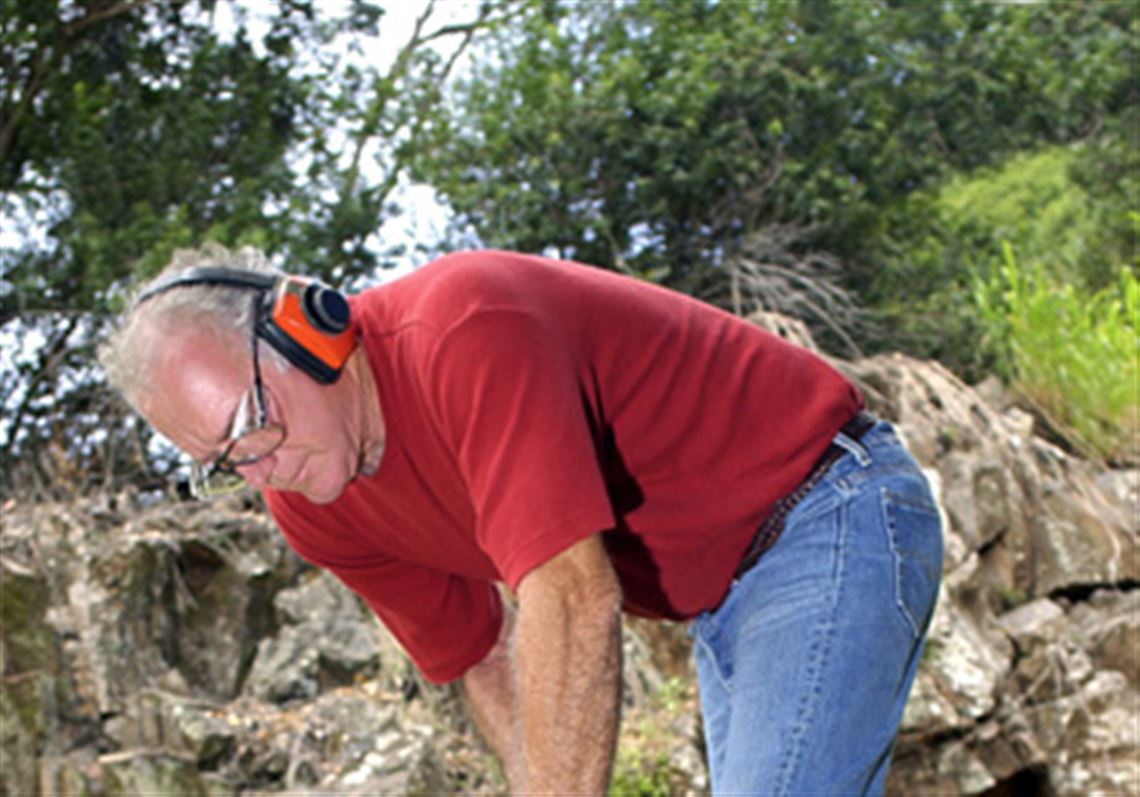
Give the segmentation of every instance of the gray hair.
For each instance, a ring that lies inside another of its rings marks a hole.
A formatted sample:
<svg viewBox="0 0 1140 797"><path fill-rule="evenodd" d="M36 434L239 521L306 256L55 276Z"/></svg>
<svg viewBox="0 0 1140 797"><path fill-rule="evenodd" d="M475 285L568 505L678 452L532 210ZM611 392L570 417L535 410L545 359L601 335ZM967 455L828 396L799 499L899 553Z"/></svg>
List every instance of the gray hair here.
<svg viewBox="0 0 1140 797"><path fill-rule="evenodd" d="M190 285L160 293L140 304L139 298L147 289L188 269L206 267L222 267L279 276L281 272L272 265L261 251L249 246L233 251L211 242L196 250L186 249L175 251L169 264L155 277L134 290L118 323L99 349L98 358L110 384L119 390L127 401L137 408L137 401L144 391L151 367L158 352L154 342L162 337L155 332L175 322L204 322L219 330L243 333L246 340L251 339L255 320L250 290L228 285ZM273 350L270 358L282 369L289 367L287 361Z"/></svg>

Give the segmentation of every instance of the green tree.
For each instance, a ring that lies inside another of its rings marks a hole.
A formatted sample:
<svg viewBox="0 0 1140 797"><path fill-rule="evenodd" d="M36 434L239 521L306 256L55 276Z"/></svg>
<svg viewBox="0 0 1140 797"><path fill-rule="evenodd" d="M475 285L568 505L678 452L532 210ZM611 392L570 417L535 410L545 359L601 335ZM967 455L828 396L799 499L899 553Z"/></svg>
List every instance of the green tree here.
<svg viewBox="0 0 1140 797"><path fill-rule="evenodd" d="M5 250L4 280L9 284L0 306L0 322L21 311L69 311L94 309L107 285L130 276L133 265L163 242L186 244L214 227L221 238L265 223L264 200L286 197L291 182L282 157L295 132L297 110L303 99L300 87L289 78L286 64L258 57L243 36L223 45L204 24L187 22L186 3L163 6L151 18L123 3L68 21L68 7L58 2L18 2L5 26L6 49L15 63L5 68L2 184L6 215L42 214L47 222L48 245Z"/></svg>
<svg viewBox="0 0 1140 797"><path fill-rule="evenodd" d="M216 0L73 2L66 0L13 0L3 5L0 101L0 215L10 227L0 245L0 323L6 343L27 356L5 358L1 398L6 417L0 427L0 478L6 491L18 480L48 485L59 477L58 460L75 460L77 477L89 482L122 472L128 454L135 467L148 464L146 432L127 419L92 368L92 347L123 291L138 275L155 272L175 248L214 239L226 244L257 243L295 270L344 281L370 274L393 254L375 242L375 232L394 209L390 197L402 168L402 151L413 144L456 59L475 34L502 18L510 0L488 2L468 21L444 26L433 22L434 3L428 3L409 37L386 67L349 54L365 52L375 41L385 12L377 4L353 0L340 16L329 17L312 0L283 0L268 9L268 28L254 41L244 5L230 3L236 29L224 33L215 28ZM459 43L445 56L429 45L444 38Z"/></svg>
<svg viewBox="0 0 1140 797"><path fill-rule="evenodd" d="M286 195L290 181L282 159L294 133L302 88L289 78L285 63L259 57L241 32L230 44L221 43L203 22L199 7L188 3L153 5L99 3L77 7L59 1L5 3L3 117L0 129L0 182L3 216L28 225L26 234L4 244L0 288L0 319L8 341L33 342L34 357L10 363L14 371L4 380L5 436L0 452L6 479L20 472L60 476L59 461L94 456L93 440L104 421L113 428L124 420L90 373L90 343L99 330L110 286L126 282L139 262L153 269L162 253L210 232L224 238L265 223L265 201Z"/></svg>
<svg viewBox="0 0 1140 797"><path fill-rule="evenodd" d="M1123 3L1012 5L951 0L941 3L780 1L746 2L632 0L604 4L534 0L522 25L504 31L476 74L456 91L450 116L434 127L437 134L418 162L419 174L432 181L457 212L457 228L471 226L487 244L534 251L548 249L600 265L657 275L683 290L700 291L722 275L751 233L773 225L801 231L793 247L824 250L843 259L848 286L865 291L879 266L866 256L880 210L955 169L973 169L1035 144L1073 140L1130 101L1132 18Z"/></svg>
<svg viewBox="0 0 1140 797"><path fill-rule="evenodd" d="M1113 280L1113 264L1127 264L1135 268L1140 267L1140 252L1137 248L1137 231L1136 214L1140 212L1140 108L1137 103L1140 98L1140 87L1134 82L1129 105L1123 112L1105 120L1103 127L1078 151L1069 176L1088 199L1088 211L1095 224L1088 241L1088 250L1102 253L1102 268L1086 271L1084 275L1091 288L1104 288ZM1133 36L1140 40L1140 18L1133 21Z"/></svg>
<svg viewBox="0 0 1140 797"><path fill-rule="evenodd" d="M992 319L980 318L973 298L975 281L993 281L1006 262L1006 246L1055 284L1072 286L1080 297L1118 284L1120 271L1138 266L1135 244L1136 151L1122 144L1122 119L1112 119L1089 141L1021 153L991 167L957 175L933 189L916 192L880 214L883 231L874 254L881 267L870 283L870 293L894 341L915 353L940 360L971 381L994 371L1007 378L1013 375L1010 357L995 357L996 347L979 345L979 337L993 329Z"/></svg>

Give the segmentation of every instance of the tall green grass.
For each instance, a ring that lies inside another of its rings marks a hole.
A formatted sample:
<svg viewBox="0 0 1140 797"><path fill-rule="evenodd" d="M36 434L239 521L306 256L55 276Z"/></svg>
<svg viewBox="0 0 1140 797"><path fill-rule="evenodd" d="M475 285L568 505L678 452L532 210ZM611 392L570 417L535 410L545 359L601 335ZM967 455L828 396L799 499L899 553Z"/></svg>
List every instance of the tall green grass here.
<svg viewBox="0 0 1140 797"><path fill-rule="evenodd" d="M1104 218L1122 213L1115 203L1109 207L1073 179L1085 155L1083 148L1058 146L1017 154L991 167L960 174L936 186L910 194L882 216L882 248L870 255L877 264L869 297L884 320L889 347L938 360L970 382L979 381L995 369L994 349L979 345L983 324L971 295L977 274L990 275L1003 262L1003 244L1008 243L1023 261L1042 267L1061 284L1071 284L1094 291L1115 286L1119 264L1130 261L1131 249L1113 237L1108 246Z"/></svg>
<svg viewBox="0 0 1140 797"><path fill-rule="evenodd" d="M1019 263L1010 244L1003 242L1001 264L988 278L974 277L974 299L985 330L985 343L1002 363L1012 386L1050 426L1080 454L1116 463L1134 463L1140 460L1140 345L1136 334L1140 324L1140 283L1129 266L1120 267L1118 284L1098 291L1063 283L1038 261Z"/></svg>

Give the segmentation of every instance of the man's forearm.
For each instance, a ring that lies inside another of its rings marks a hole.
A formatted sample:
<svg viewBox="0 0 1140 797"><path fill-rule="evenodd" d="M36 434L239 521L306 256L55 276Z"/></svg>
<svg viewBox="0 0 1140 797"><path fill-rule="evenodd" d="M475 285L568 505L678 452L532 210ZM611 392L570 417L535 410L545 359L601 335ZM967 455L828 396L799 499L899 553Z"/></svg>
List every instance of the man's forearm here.
<svg viewBox="0 0 1140 797"><path fill-rule="evenodd" d="M611 772L617 734L620 705L621 641L620 598L615 581L591 584L587 579L578 579L572 572L560 580L522 584L514 650L518 681L519 719L521 723L525 783L511 785L531 793L604 794ZM578 585L567 587L567 580Z"/></svg>
<svg viewBox="0 0 1140 797"><path fill-rule="evenodd" d="M514 624L514 610L506 605L502 629L498 642L484 661L469 670L463 680L463 690L470 714L482 738L499 759L505 777L511 785L520 783L522 763L519 722L517 716L516 681L510 648Z"/></svg>

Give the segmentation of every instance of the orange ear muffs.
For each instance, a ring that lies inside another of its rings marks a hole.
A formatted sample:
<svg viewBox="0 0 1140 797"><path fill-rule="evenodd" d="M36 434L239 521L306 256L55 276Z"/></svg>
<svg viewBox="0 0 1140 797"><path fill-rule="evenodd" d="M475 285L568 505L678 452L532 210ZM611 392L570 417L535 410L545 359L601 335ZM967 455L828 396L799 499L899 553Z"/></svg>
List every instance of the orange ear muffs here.
<svg viewBox="0 0 1140 797"><path fill-rule="evenodd" d="M267 292L259 323L259 334L285 355L292 363L323 384L335 382L357 342L348 303L342 294L318 282L291 276L279 280L272 291Z"/></svg>

